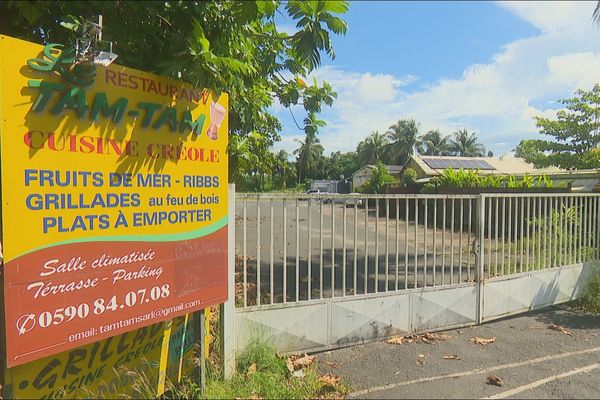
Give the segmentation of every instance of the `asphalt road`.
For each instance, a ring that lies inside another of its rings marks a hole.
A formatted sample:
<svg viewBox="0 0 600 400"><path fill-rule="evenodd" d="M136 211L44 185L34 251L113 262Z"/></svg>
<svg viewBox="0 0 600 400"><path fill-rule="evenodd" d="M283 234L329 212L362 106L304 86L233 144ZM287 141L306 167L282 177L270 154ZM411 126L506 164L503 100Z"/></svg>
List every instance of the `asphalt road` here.
<svg viewBox="0 0 600 400"><path fill-rule="evenodd" d="M415 343L398 345L378 342L326 352L318 355L321 372L341 376L352 388L351 398L595 398L600 398L600 317L588 315L561 306L505 319L475 327L446 331L452 338L431 344ZM475 344L469 340L475 337L489 338L496 337L496 342L483 346ZM504 381L502 386L489 385L486 378L492 374ZM551 323L566 328L572 335L548 328ZM461 360L441 359L449 355L457 355Z"/></svg>

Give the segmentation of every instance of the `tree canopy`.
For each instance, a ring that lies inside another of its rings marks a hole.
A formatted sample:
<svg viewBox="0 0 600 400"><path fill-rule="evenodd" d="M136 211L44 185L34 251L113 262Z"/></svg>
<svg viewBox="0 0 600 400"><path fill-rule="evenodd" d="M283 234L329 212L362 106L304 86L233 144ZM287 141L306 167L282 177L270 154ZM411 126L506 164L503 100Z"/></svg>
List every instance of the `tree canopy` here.
<svg viewBox="0 0 600 400"><path fill-rule="evenodd" d="M558 111L555 119L536 117L536 125L544 139L522 140L516 148L516 155L539 167L556 166L567 169L588 168L600 168L600 160L597 153L597 149L600 144L600 84L596 84L590 91L577 90L574 97L560 100L566 109Z"/></svg>
<svg viewBox="0 0 600 400"><path fill-rule="evenodd" d="M378 131L374 131L369 136L359 143L356 150L358 162L363 166L369 164L375 164L381 161L387 161L385 152L388 142L386 135L382 134Z"/></svg>
<svg viewBox="0 0 600 400"><path fill-rule="evenodd" d="M420 124L412 119L403 119L390 126L389 130L385 133L389 142L387 146L387 160L393 164L400 165L405 164L414 152L419 132Z"/></svg>
<svg viewBox="0 0 600 400"><path fill-rule="evenodd" d="M29 2L9 0L0 3L0 33L44 44L51 43L73 44L85 20L96 21L99 14L104 16L103 40L113 41L119 64L187 81L197 87L226 92L230 95L230 150L231 178L238 183L256 173L256 164L248 160L254 156L246 151L252 141L261 143L252 149L263 153L253 153L267 159L269 149L280 137L281 123L267 109L277 101L285 107L300 104L306 112L303 130L316 132L319 126L314 124L323 105L331 105L336 95L327 82L307 84L305 77L320 65L322 52L331 58L335 57L331 34L346 34L348 24L340 17L348 11L348 2L336 0L288 1L269 0L243 1L143 1L57 1ZM295 33L285 33L277 25L275 19L276 13L283 15L295 25ZM251 170L243 169L247 164L252 166Z"/></svg>
<svg viewBox="0 0 600 400"><path fill-rule="evenodd" d="M452 138L449 141L449 146L451 154L458 156L469 157L482 157L486 155L485 146L479 141L475 132L470 133L465 129L460 129L454 133Z"/></svg>
<svg viewBox="0 0 600 400"><path fill-rule="evenodd" d="M426 155L433 155L437 156L448 155L450 154L450 150L448 140L448 136L443 136L439 130L432 130L418 138L417 143L417 149L419 154Z"/></svg>

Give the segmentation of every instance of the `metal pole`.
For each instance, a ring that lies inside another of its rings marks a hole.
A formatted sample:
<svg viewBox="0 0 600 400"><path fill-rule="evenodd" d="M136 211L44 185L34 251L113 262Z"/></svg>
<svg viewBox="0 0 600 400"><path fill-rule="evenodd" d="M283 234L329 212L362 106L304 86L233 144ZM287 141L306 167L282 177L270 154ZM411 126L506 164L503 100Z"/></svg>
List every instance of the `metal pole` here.
<svg viewBox="0 0 600 400"><path fill-rule="evenodd" d="M519 216L520 222L520 254L519 265L520 269L519 272L522 273L523 271L523 266L524 244L524 226L526 222L524 219L524 211L525 197L521 197L523 198L520 198L520 212Z"/></svg>
<svg viewBox="0 0 600 400"><path fill-rule="evenodd" d="M98 41L102 41L102 37L103 21L103 16L104 15L100 14L98 16L98 25L100 29L99 28L98 37Z"/></svg>
<svg viewBox="0 0 600 400"><path fill-rule="evenodd" d="M455 199L453 196L451 203L451 220L450 229L451 233L450 240L450 284L454 284L454 239L455 233L454 235L455 221Z"/></svg>
<svg viewBox="0 0 600 400"><path fill-rule="evenodd" d="M385 261L385 280L384 291L388 292L389 288L388 278L389 272L389 199L386 199L386 231L385 238L386 236L385 247L386 256Z"/></svg>
<svg viewBox="0 0 600 400"><path fill-rule="evenodd" d="M357 292L357 248L358 226L358 206L356 201L354 204L354 224L353 247L353 295L359 294Z"/></svg>
<svg viewBox="0 0 600 400"><path fill-rule="evenodd" d="M246 199L244 196L243 203L243 304L245 308L248 304L247 296L248 292L247 275L247 218L247 208Z"/></svg>
<svg viewBox="0 0 600 400"><path fill-rule="evenodd" d="M379 280L379 227L378 229L379 223L379 205L380 199L376 199L375 213L376 217L375 222L375 271L374 290L376 294L379 290L378 286Z"/></svg>
<svg viewBox="0 0 600 400"><path fill-rule="evenodd" d="M499 218L499 214L498 210L500 199L497 197L494 202L495 204L495 255L494 272L494 276L498 276L498 264L499 244L499 224L500 226Z"/></svg>
<svg viewBox="0 0 600 400"><path fill-rule="evenodd" d="M427 249L428 243L427 229L428 209L428 201L427 197L424 201L424 228L423 232L424 242L424 255L423 260L424 258L423 269L423 287L427 287L427 269L428 247Z"/></svg>
<svg viewBox="0 0 600 400"><path fill-rule="evenodd" d="M307 261L307 273L308 277L307 286L307 299L311 301L312 295L312 222L311 218L312 210L312 200L308 200L307 205L308 232L307 245L307 250L308 254ZM299 207L298 200L296 200L296 270L296 292L298 293L299 289L299 247L300 243L299 236ZM298 301L298 295L296 297L296 301Z"/></svg>
<svg viewBox="0 0 600 400"><path fill-rule="evenodd" d="M527 225L526 233L527 237L526 242L526 266L525 270L529 272L530 258L530 233L531 229L530 225L531 209L531 198L527 197L524 198L527 199L526 210L526 216L525 221Z"/></svg>
<svg viewBox="0 0 600 400"><path fill-rule="evenodd" d="M513 241L512 232L512 198L508 198L508 208L507 212L508 216L507 241L507 257L508 255L507 264L507 270L509 275L512 273L511 268L511 261L512 239Z"/></svg>
<svg viewBox="0 0 600 400"><path fill-rule="evenodd" d="M331 269L330 273L331 287L331 298L335 297L335 206L333 198L331 201Z"/></svg>
<svg viewBox="0 0 600 400"><path fill-rule="evenodd" d="M478 299L477 314L476 316L478 324L481 324L483 319L483 301L484 297L483 293L484 287L483 283L484 279L484 260L485 256L484 247L485 211L485 203L486 199L484 195L479 195L477 202L476 227L477 227L475 249L476 259L475 277L478 287L477 293ZM490 198L489 206L490 210L492 205ZM491 245L488 251L491 251ZM491 224L490 220L487 224ZM490 268L487 272L491 272Z"/></svg>
<svg viewBox="0 0 600 400"><path fill-rule="evenodd" d="M492 219L492 198L490 198L488 204L487 222L488 228L488 265L487 263L488 276L491 276L492 256ZM483 250L484 245L482 241L481 246ZM485 205L484 208L485 210Z"/></svg>
<svg viewBox="0 0 600 400"><path fill-rule="evenodd" d="M228 255L227 276L228 298L226 302L220 305L220 324L221 330L220 334L221 352L223 363L223 375L226 380L231 379L235 372L235 366L236 362L235 357L235 185L230 183L229 187L228 210Z"/></svg>
<svg viewBox="0 0 600 400"><path fill-rule="evenodd" d="M542 246L543 252L543 257L540 257L540 269L544 269L547 268L547 261L548 247L547 249L548 241L548 198L546 197L544 198L543 213L542 217L543 219L543 248Z"/></svg>
<svg viewBox="0 0 600 400"><path fill-rule="evenodd" d="M323 271L324 267L323 254L323 223L323 199L321 199L319 203L320 222L319 225L319 281L320 279L319 286L319 298L322 299L323 297Z"/></svg>
<svg viewBox="0 0 600 400"><path fill-rule="evenodd" d="M259 305L261 304L261 241L260 218L261 220L260 212L261 208L260 207L260 201L258 196L256 202L257 211L256 215L257 229L256 252L257 256L256 257L256 284L257 290L256 297L257 295L257 300L256 304Z"/></svg>
<svg viewBox="0 0 600 400"><path fill-rule="evenodd" d="M433 213L433 254L432 281L432 285L436 287L436 258L437 248L436 244L437 228L437 198L434 198Z"/></svg>
<svg viewBox="0 0 600 400"><path fill-rule="evenodd" d="M501 214L502 218L501 237L501 244L502 248L501 259L501 274L504 275L506 274L505 269L505 236L506 214L506 199L504 196L502 199L502 207Z"/></svg>
<svg viewBox="0 0 600 400"><path fill-rule="evenodd" d="M196 378L200 385L201 393L204 393L206 388L205 345L206 334L205 323L205 314L204 309L194 313L194 322L195 335L199 349L199 354L200 362L196 370L197 377Z"/></svg>
<svg viewBox="0 0 600 400"><path fill-rule="evenodd" d="M300 206L299 201L297 198L295 203L296 209L295 215L296 219L295 223L296 227L296 232L295 237L296 241L295 245L296 249L295 278L295 298L296 302L299 301L300 295L299 296L300 290L300 277L299 269L300 269L299 263L300 255L300 241L299 220ZM311 200L309 200L307 206L309 223L308 236L308 255L309 253L308 262L308 270L307 297L310 301L311 295L311 263L310 254L311 242L310 237L311 233L310 218L310 204Z"/></svg>
<svg viewBox="0 0 600 400"><path fill-rule="evenodd" d="M283 235L283 277L283 302L286 303L287 301L287 208L286 199L283 199L283 221L282 225Z"/></svg>
<svg viewBox="0 0 600 400"><path fill-rule="evenodd" d="M369 211L368 198L365 198L365 226L364 231L365 229L364 252L364 294L368 293L368 213Z"/></svg>
<svg viewBox="0 0 600 400"><path fill-rule="evenodd" d="M405 266L405 271L404 284L406 290L408 287L408 261L409 257L408 252L408 230L409 208L409 200L407 197L405 200L405 231L404 235L405 251L405 258L404 262Z"/></svg>
<svg viewBox="0 0 600 400"><path fill-rule="evenodd" d="M448 201L448 197L443 200L442 219L442 256L441 275L442 285L446 284L445 283L445 270L446 250L446 214L447 216L446 209Z"/></svg>
<svg viewBox="0 0 600 400"><path fill-rule="evenodd" d="M419 211L418 198L415 198L415 225L414 238L415 242L414 251L414 288L416 289L418 286L418 221Z"/></svg>
<svg viewBox="0 0 600 400"><path fill-rule="evenodd" d="M270 304L274 304L274 213L273 200L271 197L270 202L270 240L269 244L270 262L269 276L270 282L269 281L270 297Z"/></svg>
<svg viewBox="0 0 600 400"><path fill-rule="evenodd" d="M462 197L460 200L460 208L459 217L460 219L459 228L459 275L458 282L461 283L462 281L462 274L463 252L463 232L464 210L463 212L464 204L464 200Z"/></svg>
<svg viewBox="0 0 600 400"><path fill-rule="evenodd" d="M346 296L346 271L347 265L346 267L347 251L346 245L347 235L347 201L345 198L344 202L343 207L343 243L342 266L342 296Z"/></svg>
<svg viewBox="0 0 600 400"><path fill-rule="evenodd" d="M467 281L471 281L471 255L469 247L471 242L471 235L473 234L472 229L472 217L473 211L472 202L473 198L469 198L468 203L469 201L468 213L469 211L468 218L468 225L467 248ZM483 241L479 244L483 247Z"/></svg>
<svg viewBox="0 0 600 400"><path fill-rule="evenodd" d="M483 281L484 273L484 263L485 255L484 248L485 212L485 203L486 199L483 194L478 196L477 203L477 219L475 223L477 228L477 241L475 245L476 263L475 280L479 282ZM492 206L491 199L490 197L489 206L490 210ZM491 245L489 250L487 251L491 251ZM487 222L491 224L491 221Z"/></svg>
<svg viewBox="0 0 600 400"><path fill-rule="evenodd" d="M398 290L399 270L399 212L400 214L399 205L399 200L397 197L396 202L396 209L395 207L396 213L396 255L395 259L396 265L395 288L396 292Z"/></svg>

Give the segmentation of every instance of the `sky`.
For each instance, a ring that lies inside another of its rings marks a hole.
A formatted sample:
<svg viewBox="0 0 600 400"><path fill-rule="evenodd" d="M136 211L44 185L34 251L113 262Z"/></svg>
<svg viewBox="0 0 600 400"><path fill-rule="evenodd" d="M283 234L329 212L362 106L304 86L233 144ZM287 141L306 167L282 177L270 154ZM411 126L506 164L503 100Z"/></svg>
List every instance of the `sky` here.
<svg viewBox="0 0 600 400"><path fill-rule="evenodd" d="M540 138L533 116L553 118L562 105L556 100L573 96L577 89L589 90L600 78L600 26L593 25L591 17L597 2L537 2L431 2L351 1L348 13L343 17L348 23L348 33L344 36L333 36L336 57L333 61L324 57L321 67L312 74L319 81L325 80L332 85L338 96L333 106L324 108L320 116L328 124L318 133L326 154L355 150L358 143L374 131L384 132L399 119L412 118L419 122L421 134L436 128L446 135L463 128L477 133L482 143L496 155L509 154L522 139ZM299 146L295 139L303 139L304 133L293 123L289 111L276 104L270 109L283 121L282 140L274 146L274 150L285 149L290 153ZM280 20L282 30L293 30L292 21ZM304 114L300 108L292 108L297 120L302 121Z"/></svg>

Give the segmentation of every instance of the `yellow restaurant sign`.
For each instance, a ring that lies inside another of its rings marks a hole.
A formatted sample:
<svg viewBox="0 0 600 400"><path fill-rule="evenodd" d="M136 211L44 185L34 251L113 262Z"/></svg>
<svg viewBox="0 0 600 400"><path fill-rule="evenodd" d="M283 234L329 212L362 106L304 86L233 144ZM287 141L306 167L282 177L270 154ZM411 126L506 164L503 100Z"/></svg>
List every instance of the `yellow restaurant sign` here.
<svg viewBox="0 0 600 400"><path fill-rule="evenodd" d="M106 68L74 63L73 51L55 43L44 46L0 35L0 140L2 203L2 238L4 249L4 293L7 365L12 367L142 328L220 303L227 299L227 142L228 128L227 95L196 89L187 84L117 65Z"/></svg>

